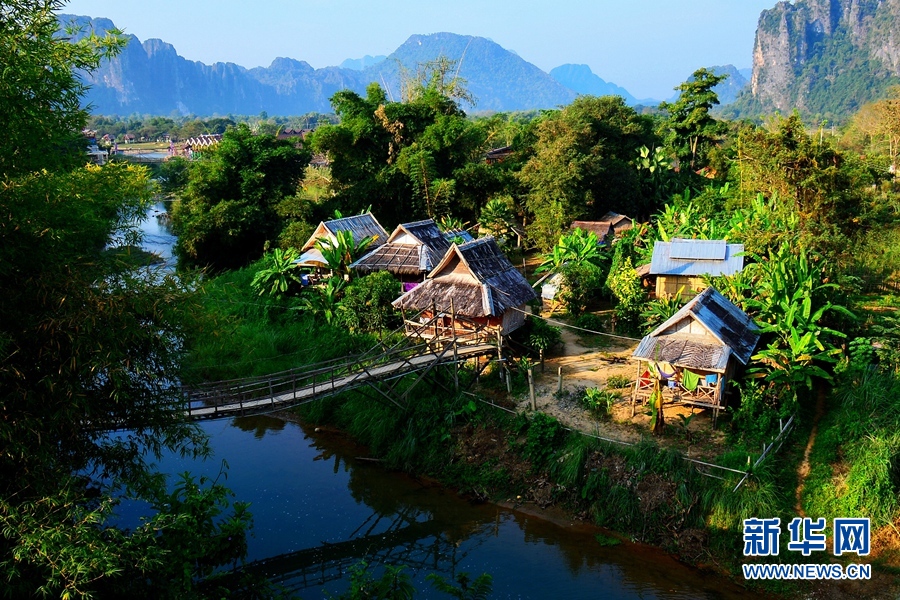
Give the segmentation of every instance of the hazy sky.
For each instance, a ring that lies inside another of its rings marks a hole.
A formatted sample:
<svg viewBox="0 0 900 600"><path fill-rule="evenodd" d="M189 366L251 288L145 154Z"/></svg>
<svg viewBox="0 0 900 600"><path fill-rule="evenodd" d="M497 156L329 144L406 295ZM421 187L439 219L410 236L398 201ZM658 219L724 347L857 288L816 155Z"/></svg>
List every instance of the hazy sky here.
<svg viewBox="0 0 900 600"><path fill-rule="evenodd" d="M117 26L141 39L159 38L173 44L181 56L207 63L226 61L249 67L266 66L279 55L304 60L317 68L341 63L344 59L391 53L411 35L446 31L490 38L546 71L565 63L587 63L596 75L624 87L636 97L664 98L697 67L730 64L743 68L751 66L754 35L760 11L775 5L775 0L560 0L556 1L508 0L255 0L71 0L63 12L112 19Z"/></svg>

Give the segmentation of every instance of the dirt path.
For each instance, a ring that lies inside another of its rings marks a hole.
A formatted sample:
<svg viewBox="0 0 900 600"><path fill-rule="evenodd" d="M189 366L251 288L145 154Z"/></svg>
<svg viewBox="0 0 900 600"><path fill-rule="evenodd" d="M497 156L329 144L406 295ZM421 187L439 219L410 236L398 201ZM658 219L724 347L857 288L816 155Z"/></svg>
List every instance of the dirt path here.
<svg viewBox="0 0 900 600"><path fill-rule="evenodd" d="M622 397L613 406L611 418L599 420L578 403L584 388L605 388L610 377L621 376L633 381L636 375L636 366L630 357L638 343L578 331L567 327L561 327L564 350L546 360L543 373L539 365L535 367L536 409L553 417L568 427L605 438L628 443L639 443L643 437L652 435L649 428L650 416L640 406L632 418L629 388L617 389ZM708 411L698 409L692 412L690 407L666 404L665 413L671 434L658 441L668 446L687 446L680 449L692 457L710 457L716 454L716 444L721 443L722 433L712 430ZM519 401L519 410L526 410L531 407L527 392ZM681 431L679 414L690 420L686 428L689 433ZM561 367L563 380L563 394L558 393L558 371ZM690 436L694 441L685 441Z"/></svg>
<svg viewBox="0 0 900 600"><path fill-rule="evenodd" d="M807 516L802 506L802 497L806 479L809 473L810 467L809 457L814 446L820 420L823 415L824 411L825 391L823 387L818 388L816 406L813 424L804 452L803 459L798 467L797 473L798 477L798 484L795 493L796 500L795 509L798 514L803 517Z"/></svg>

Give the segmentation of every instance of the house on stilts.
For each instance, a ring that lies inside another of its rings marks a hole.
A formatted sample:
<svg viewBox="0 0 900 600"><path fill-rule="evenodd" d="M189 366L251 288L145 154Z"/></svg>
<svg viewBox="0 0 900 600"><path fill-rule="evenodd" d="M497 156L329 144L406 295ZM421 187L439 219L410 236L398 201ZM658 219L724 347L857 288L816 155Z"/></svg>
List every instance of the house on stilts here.
<svg viewBox="0 0 900 600"><path fill-rule="evenodd" d="M358 215L327 221L320 222L310 237L301 249L301 257L294 263L301 267L308 267L320 270L328 268L328 263L317 246L317 242L325 240L336 242L338 232L347 231L352 232L354 242L358 242L366 237L374 238L369 248L376 248L384 244L388 236L386 230L382 227L371 213Z"/></svg>
<svg viewBox="0 0 900 600"><path fill-rule="evenodd" d="M398 225L384 244L372 250L349 266L362 276L379 271L388 271L404 284L404 291L408 291L424 280L427 274L433 270L450 249L452 244L432 219Z"/></svg>
<svg viewBox="0 0 900 600"><path fill-rule="evenodd" d="M708 287L642 340L632 356L637 363L637 379L632 390L632 415L635 405L650 399L658 384L664 400L713 409L715 422L719 411L726 407L726 384L748 363L760 337L757 326L749 316L713 288Z"/></svg>
<svg viewBox="0 0 900 600"><path fill-rule="evenodd" d="M454 244L422 283L393 302L394 306L403 311L408 333L415 331L417 335L446 338L455 337L472 340L477 337L492 341L513 332L524 324L527 304L538 297L525 278L510 262L491 236L458 245ZM421 331L420 324L432 322L433 326L430 331Z"/></svg>

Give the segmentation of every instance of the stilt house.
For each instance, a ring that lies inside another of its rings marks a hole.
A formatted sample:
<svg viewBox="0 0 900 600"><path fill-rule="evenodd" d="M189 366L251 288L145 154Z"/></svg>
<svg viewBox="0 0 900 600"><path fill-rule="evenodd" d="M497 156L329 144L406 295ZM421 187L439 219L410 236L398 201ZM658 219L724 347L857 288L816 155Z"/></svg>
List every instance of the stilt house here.
<svg viewBox="0 0 900 600"><path fill-rule="evenodd" d="M633 388L632 404L644 402L652 395L658 379L663 398L690 405L713 408L715 417L726 405L725 393L727 381L747 364L759 340L758 328L750 317L710 286L691 300L674 315L641 340L632 357L638 364L637 371L638 377Z"/></svg>
<svg viewBox="0 0 900 600"><path fill-rule="evenodd" d="M394 301L393 305L408 313L419 313L419 322L426 322L439 315L442 320L431 334L436 337L454 335L454 327L457 337L477 330L487 339L496 338L497 332L505 336L523 325L527 304L538 296L526 279L508 260L491 236L458 245L454 244L423 282ZM415 323L409 322L408 326L415 327Z"/></svg>
<svg viewBox="0 0 900 600"><path fill-rule="evenodd" d="M452 245L441 232L432 219L398 225L388 238L386 243L369 252L350 266L362 275L380 271L388 271L404 283L420 283L446 254ZM404 289L410 289L415 286L410 285Z"/></svg>
<svg viewBox="0 0 900 600"><path fill-rule="evenodd" d="M386 231L370 212L365 214L342 218L334 220L321 222L301 249L301 257L295 262L300 267L327 268L327 262L322 254L316 246L317 241L328 239L335 243L339 231L352 231L354 241L357 242L366 237L372 237L373 241L369 248L376 248L384 244L388 236Z"/></svg>

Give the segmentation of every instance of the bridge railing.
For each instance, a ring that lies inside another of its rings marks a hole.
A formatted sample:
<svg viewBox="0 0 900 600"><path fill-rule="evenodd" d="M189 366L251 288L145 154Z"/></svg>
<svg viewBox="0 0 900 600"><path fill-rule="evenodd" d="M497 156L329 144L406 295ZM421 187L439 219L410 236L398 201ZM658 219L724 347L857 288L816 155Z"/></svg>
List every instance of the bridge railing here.
<svg viewBox="0 0 900 600"><path fill-rule="evenodd" d="M434 356L434 360L445 360L451 351L474 344L481 344L491 341L482 324L467 320L456 319L457 329L448 335L434 336L428 332L448 333L440 315L421 322L407 322L400 329L408 333L404 339L390 347L380 345L360 354L323 361L264 376L226 380L202 384L186 389L186 409L189 415L199 418L217 418L220 407L228 406L228 413L258 412L266 408L266 403L260 401L265 398L273 408L290 400L301 402L314 399L322 394L354 389L374 379L383 380L430 368L430 361L415 361L415 357Z"/></svg>

